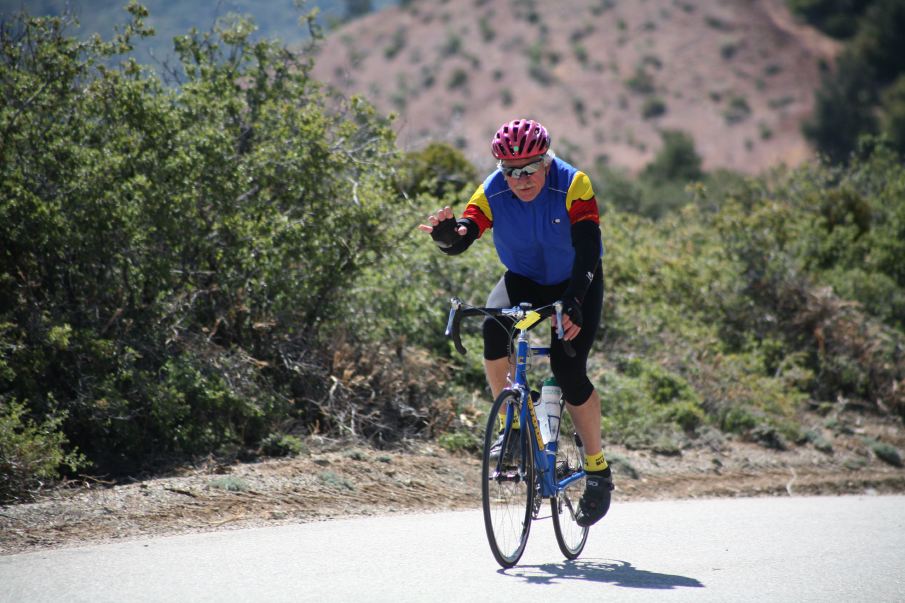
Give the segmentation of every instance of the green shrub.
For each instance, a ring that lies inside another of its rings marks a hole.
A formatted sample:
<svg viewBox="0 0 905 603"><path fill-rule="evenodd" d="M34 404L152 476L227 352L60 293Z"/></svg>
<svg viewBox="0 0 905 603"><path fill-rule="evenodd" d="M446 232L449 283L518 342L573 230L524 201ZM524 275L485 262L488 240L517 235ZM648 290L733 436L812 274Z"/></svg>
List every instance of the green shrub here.
<svg viewBox="0 0 905 603"><path fill-rule="evenodd" d="M833 453L833 444L817 430L808 430L805 434L806 440L812 444L814 448L824 453L829 454Z"/></svg>
<svg viewBox="0 0 905 603"><path fill-rule="evenodd" d="M486 43L492 42L496 35L496 33L491 20L486 15L482 15L479 20L479 30L481 35L481 39Z"/></svg>
<svg viewBox="0 0 905 603"><path fill-rule="evenodd" d="M604 430L608 440L617 440L637 448L650 448L666 454L679 449L684 443L682 432L693 434L696 429L707 422L707 417L699 404L700 400L691 386L680 376L660 366L639 358L624 358L617 363L618 373L605 373L602 377L601 397Z"/></svg>
<svg viewBox="0 0 905 603"><path fill-rule="evenodd" d="M887 443L868 438L866 442L874 454L883 461L896 467L903 467L903 460L901 454L897 448Z"/></svg>
<svg viewBox="0 0 905 603"><path fill-rule="evenodd" d="M850 456L843 461L843 466L847 469L851 471L858 471L862 469L867 466L869 462L867 458L856 456Z"/></svg>
<svg viewBox="0 0 905 603"><path fill-rule="evenodd" d="M347 451L345 456L351 460L360 461L365 461L367 457L366 453L360 449L356 448Z"/></svg>
<svg viewBox="0 0 905 603"><path fill-rule="evenodd" d="M666 113L666 104L660 97L648 97L645 101L642 107L642 117L645 119L650 119L661 116Z"/></svg>
<svg viewBox="0 0 905 603"><path fill-rule="evenodd" d="M630 79L625 82L626 86L632 91L639 94L652 94L655 90L655 83L653 77L642 67L638 67Z"/></svg>
<svg viewBox="0 0 905 603"><path fill-rule="evenodd" d="M653 161L645 167L641 175L643 179L659 184L670 182L685 182L699 179L703 176L702 165L702 159L696 151L693 138L688 134L682 131L666 130L661 132L662 146Z"/></svg>
<svg viewBox="0 0 905 603"><path fill-rule="evenodd" d="M306 451L307 448L302 440L295 436L289 434L273 433L262 440L261 445L261 453L267 456L274 457L296 456Z"/></svg>
<svg viewBox="0 0 905 603"><path fill-rule="evenodd" d="M246 480L236 476L223 476L211 480L208 485L211 488L219 490L224 490L230 492L246 492L250 490L250 486Z"/></svg>
<svg viewBox="0 0 905 603"><path fill-rule="evenodd" d="M669 405L665 414L665 418L683 429L686 433L692 433L707 422L707 418L703 410L697 402L685 400L680 400Z"/></svg>
<svg viewBox="0 0 905 603"><path fill-rule="evenodd" d="M350 480L331 471L325 471L318 474L318 478L321 484L325 485L332 488L345 491L355 491L355 486Z"/></svg>
<svg viewBox="0 0 905 603"><path fill-rule="evenodd" d="M483 430L479 433L473 430L462 430L448 433L440 434L437 440L440 446L451 452L464 452L474 454L480 454L483 449Z"/></svg>
<svg viewBox="0 0 905 603"><path fill-rule="evenodd" d="M720 418L720 426L722 430L731 433L743 434L752 430L758 425L759 419L749 409L742 407L730 407L724 409Z"/></svg>
<svg viewBox="0 0 905 603"><path fill-rule="evenodd" d="M735 40L730 40L722 43L720 47L720 53L721 57L725 60L731 60L735 56L738 51L739 47L739 42Z"/></svg>
<svg viewBox="0 0 905 603"><path fill-rule="evenodd" d="M455 68L452 72L447 83L447 89L453 90L465 87L468 83L469 75L465 69L459 68Z"/></svg>
<svg viewBox="0 0 905 603"><path fill-rule="evenodd" d="M751 113L751 109L746 99L740 96L734 96L730 98L727 106L723 113L725 121L730 125L738 123L747 119Z"/></svg>
<svg viewBox="0 0 905 603"><path fill-rule="evenodd" d="M386 59L391 60L396 57L401 50L406 46L407 40L407 30L404 28L397 28L393 35L390 45L384 48L384 55Z"/></svg>
<svg viewBox="0 0 905 603"><path fill-rule="evenodd" d="M881 108L880 129L901 155L905 156L905 74L902 74L881 93Z"/></svg>
<svg viewBox="0 0 905 603"><path fill-rule="evenodd" d="M61 470L75 471L85 465L84 458L76 451L67 451L67 436L60 430L66 414L56 413L37 423L27 416L25 405L13 400L0 405L0 503L9 503L30 499L40 487L57 479Z"/></svg>

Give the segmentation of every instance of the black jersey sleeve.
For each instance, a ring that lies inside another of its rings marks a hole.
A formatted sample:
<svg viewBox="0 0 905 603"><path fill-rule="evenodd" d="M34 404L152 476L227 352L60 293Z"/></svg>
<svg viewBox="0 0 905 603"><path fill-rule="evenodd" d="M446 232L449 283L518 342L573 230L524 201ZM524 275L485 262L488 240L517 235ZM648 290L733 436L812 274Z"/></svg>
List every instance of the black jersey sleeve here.
<svg viewBox="0 0 905 603"><path fill-rule="evenodd" d="M569 299L574 298L581 303L600 263L601 249L601 234L599 226L596 222L589 220L583 220L572 225L571 230L573 246L575 250L575 257L569 284L563 297Z"/></svg>

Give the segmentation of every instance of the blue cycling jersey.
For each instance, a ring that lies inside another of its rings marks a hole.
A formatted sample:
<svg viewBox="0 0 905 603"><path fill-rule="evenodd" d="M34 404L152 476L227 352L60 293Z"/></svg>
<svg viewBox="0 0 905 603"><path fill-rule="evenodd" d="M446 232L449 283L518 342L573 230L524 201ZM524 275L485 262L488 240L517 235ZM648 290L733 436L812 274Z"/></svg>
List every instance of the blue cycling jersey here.
<svg viewBox="0 0 905 603"><path fill-rule="evenodd" d="M479 227L479 237L488 228L493 228L493 239L499 258L507 269L543 285L559 284L570 278L575 257L575 251L572 244L572 225L585 219L600 224L596 201L590 180L585 174L559 158L554 158L546 178L545 185L536 198L529 202L522 201L511 191L502 172L497 170L490 174L471 197L462 216L473 220ZM599 251L602 257L603 249L601 242Z"/></svg>

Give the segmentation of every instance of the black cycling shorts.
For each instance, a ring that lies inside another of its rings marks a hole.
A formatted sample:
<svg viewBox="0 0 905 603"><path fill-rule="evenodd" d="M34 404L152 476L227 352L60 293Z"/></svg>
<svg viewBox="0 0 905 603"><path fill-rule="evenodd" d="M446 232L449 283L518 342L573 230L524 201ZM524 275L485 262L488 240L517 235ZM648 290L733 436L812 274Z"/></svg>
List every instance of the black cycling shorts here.
<svg viewBox="0 0 905 603"><path fill-rule="evenodd" d="M571 341L576 356L570 358L565 354L562 344L551 327L551 371L562 389L565 399L572 405L581 405L592 395L594 388L587 376L587 360L599 326L602 311L604 288L602 269L599 264L581 307L583 323L579 335ZM548 305L560 299L570 282L549 286L541 285L523 276L507 271L494 288L487 299L486 306L496 308L511 307L519 303L528 302L535 308ZM513 319L499 317L485 319L482 326L484 342L484 359L493 360L508 357L513 350L511 338Z"/></svg>

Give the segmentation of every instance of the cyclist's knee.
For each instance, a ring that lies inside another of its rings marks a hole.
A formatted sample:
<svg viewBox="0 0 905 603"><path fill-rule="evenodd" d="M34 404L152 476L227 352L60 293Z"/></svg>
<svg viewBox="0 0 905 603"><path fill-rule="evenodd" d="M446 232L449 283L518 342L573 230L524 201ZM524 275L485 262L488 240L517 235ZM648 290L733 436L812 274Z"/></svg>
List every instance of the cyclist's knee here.
<svg viewBox="0 0 905 603"><path fill-rule="evenodd" d="M554 376L562 390L563 396L568 403L574 406L581 406L590 398L594 391L593 385L585 374L575 374L568 371L554 371Z"/></svg>
<svg viewBox="0 0 905 603"><path fill-rule="evenodd" d="M567 401L574 406L580 406L589 400L594 391L593 385L587 377L584 377L583 381L575 387L563 388L564 395Z"/></svg>
<svg viewBox="0 0 905 603"><path fill-rule="evenodd" d="M484 343L484 358L487 360L496 360L502 358L508 357L510 352L510 339L509 330L500 324L499 321L491 319L485 319L482 324L482 332Z"/></svg>

